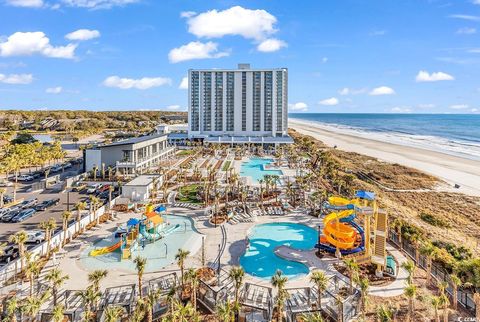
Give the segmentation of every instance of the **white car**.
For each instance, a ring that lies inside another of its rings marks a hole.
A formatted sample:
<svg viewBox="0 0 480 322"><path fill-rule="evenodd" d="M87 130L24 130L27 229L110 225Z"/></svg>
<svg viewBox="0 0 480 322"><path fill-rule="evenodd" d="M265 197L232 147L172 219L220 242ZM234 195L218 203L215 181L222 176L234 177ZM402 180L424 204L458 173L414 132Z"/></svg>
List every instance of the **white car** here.
<svg viewBox="0 0 480 322"><path fill-rule="evenodd" d="M9 181L3 180L1 180L0 183L0 187L8 187L13 186L13 183Z"/></svg>
<svg viewBox="0 0 480 322"><path fill-rule="evenodd" d="M17 178L18 181L25 181L25 182L34 180L33 176L27 175L19 175Z"/></svg>
<svg viewBox="0 0 480 322"><path fill-rule="evenodd" d="M87 187L87 194L92 194L96 192L97 190L98 189L102 187L102 184L96 183L98 184L89 184Z"/></svg>
<svg viewBox="0 0 480 322"><path fill-rule="evenodd" d="M34 243L38 244L44 241L45 239L45 233L42 231L30 231L28 232L27 233L27 243Z"/></svg>

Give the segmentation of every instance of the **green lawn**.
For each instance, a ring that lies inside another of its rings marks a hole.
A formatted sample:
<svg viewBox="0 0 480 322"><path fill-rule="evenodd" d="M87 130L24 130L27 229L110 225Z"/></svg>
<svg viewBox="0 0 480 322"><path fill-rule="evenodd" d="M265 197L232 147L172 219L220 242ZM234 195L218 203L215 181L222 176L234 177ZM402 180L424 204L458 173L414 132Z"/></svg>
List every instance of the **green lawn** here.
<svg viewBox="0 0 480 322"><path fill-rule="evenodd" d="M185 156L193 154L195 152L192 150L182 150L178 152L177 155L178 156Z"/></svg>
<svg viewBox="0 0 480 322"><path fill-rule="evenodd" d="M179 188L178 192L177 199L180 202L191 203L198 204L203 202L197 198L197 194L199 186L201 185L195 184L190 184L192 185L187 185L180 188Z"/></svg>

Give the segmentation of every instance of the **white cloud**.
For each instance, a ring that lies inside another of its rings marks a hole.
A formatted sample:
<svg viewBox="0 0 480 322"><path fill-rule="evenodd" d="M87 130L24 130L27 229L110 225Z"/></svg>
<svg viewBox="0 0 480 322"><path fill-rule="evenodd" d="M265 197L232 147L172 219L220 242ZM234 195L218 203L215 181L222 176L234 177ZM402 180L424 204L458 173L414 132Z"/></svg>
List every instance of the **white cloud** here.
<svg viewBox="0 0 480 322"><path fill-rule="evenodd" d="M189 18L197 14L195 11L185 11L180 13L180 17L185 18Z"/></svg>
<svg viewBox="0 0 480 322"><path fill-rule="evenodd" d="M337 92L341 95L354 95L363 94L367 92L368 91L366 88L354 89L346 87L341 89Z"/></svg>
<svg viewBox="0 0 480 322"><path fill-rule="evenodd" d="M179 86L179 89L188 89L188 77L183 77Z"/></svg>
<svg viewBox="0 0 480 322"><path fill-rule="evenodd" d="M472 3L478 5L480 5L480 0L472 0Z"/></svg>
<svg viewBox="0 0 480 322"><path fill-rule="evenodd" d="M178 63L178 62L196 59L217 58L228 56L230 54L227 52L218 52L218 44L213 42L201 43L203 42L195 41L171 50L168 55L170 62L174 63Z"/></svg>
<svg viewBox="0 0 480 322"><path fill-rule="evenodd" d="M75 57L75 50L77 45L73 44L69 44L65 46L52 46L48 37L42 32L16 32L8 37L7 41L0 42L0 56L8 57L9 56L30 56L35 54L39 54L47 57L56 58L62 58L71 59Z"/></svg>
<svg viewBox="0 0 480 322"><path fill-rule="evenodd" d="M6 0L6 4L12 6L20 7L39 8L43 6L44 5L43 0Z"/></svg>
<svg viewBox="0 0 480 322"><path fill-rule="evenodd" d="M57 87L47 88L45 92L49 94L58 94L62 92L63 90L64 89L60 86Z"/></svg>
<svg viewBox="0 0 480 322"><path fill-rule="evenodd" d="M83 41L92 39L100 37L100 33L98 30L80 29L65 35L65 38L74 41Z"/></svg>
<svg viewBox="0 0 480 322"><path fill-rule="evenodd" d="M220 38L227 35L238 35L248 39L253 39L259 41L266 39L270 35L277 31L274 26L277 21L276 17L264 10L256 10L246 9L240 6L236 6L222 11L213 10L190 16L187 21L189 32L198 37L216 38Z"/></svg>
<svg viewBox="0 0 480 322"><path fill-rule="evenodd" d="M334 106L339 104L339 100L337 98L333 97L329 98L319 101L318 104L328 106Z"/></svg>
<svg viewBox="0 0 480 322"><path fill-rule="evenodd" d="M469 107L469 105L465 104L454 104L456 105L451 105L450 108L452 109L459 110L468 109Z"/></svg>
<svg viewBox="0 0 480 322"><path fill-rule="evenodd" d="M296 102L298 103L293 103L288 105L289 109L289 110L294 111L307 111L308 109L308 105L306 103L302 102Z"/></svg>
<svg viewBox="0 0 480 322"><path fill-rule="evenodd" d="M479 111L480 110L476 108L472 108L470 111L473 113L475 113Z"/></svg>
<svg viewBox="0 0 480 322"><path fill-rule="evenodd" d="M420 70L416 77L416 82L430 82L443 81L447 81L454 80L454 77L446 73L442 72L434 72L430 74L429 73L428 71Z"/></svg>
<svg viewBox="0 0 480 322"><path fill-rule="evenodd" d="M458 29L456 33L459 34L463 34L468 35L475 34L477 32L476 28L466 27Z"/></svg>
<svg viewBox="0 0 480 322"><path fill-rule="evenodd" d="M411 113L412 111L410 107L395 107L391 109L391 112L394 113Z"/></svg>
<svg viewBox="0 0 480 322"><path fill-rule="evenodd" d="M280 50L282 47L286 47L288 45L283 41L278 39L272 38L263 41L257 46L257 50L261 52L272 52Z"/></svg>
<svg viewBox="0 0 480 322"><path fill-rule="evenodd" d="M171 79L163 77L154 77L156 78L145 77L140 79L122 78L118 76L110 76L103 81L103 85L109 87L113 87L123 89L130 89L134 88L142 90L148 89L153 87L157 87L165 85L171 85Z"/></svg>
<svg viewBox="0 0 480 322"><path fill-rule="evenodd" d="M463 14L455 14L448 17L453 18L459 19L471 21L480 21L480 16L467 15Z"/></svg>
<svg viewBox="0 0 480 322"><path fill-rule="evenodd" d="M65 5L73 7L78 7L92 9L109 9L115 6L123 6L139 2L141 0L61 0Z"/></svg>
<svg viewBox="0 0 480 322"><path fill-rule="evenodd" d="M321 63L327 63L328 61L328 57L323 57L321 61L323 62Z"/></svg>
<svg viewBox="0 0 480 322"><path fill-rule="evenodd" d="M393 90L392 88L385 86L382 86L375 88L369 92L369 95L374 96L387 95L391 95L395 94L394 88Z"/></svg>
<svg viewBox="0 0 480 322"><path fill-rule="evenodd" d="M33 81L33 77L32 74L12 74L8 75L0 74L0 82L8 84L20 84L22 85L29 84Z"/></svg>
<svg viewBox="0 0 480 322"><path fill-rule="evenodd" d="M476 48L468 50L469 53L480 53L480 48Z"/></svg>

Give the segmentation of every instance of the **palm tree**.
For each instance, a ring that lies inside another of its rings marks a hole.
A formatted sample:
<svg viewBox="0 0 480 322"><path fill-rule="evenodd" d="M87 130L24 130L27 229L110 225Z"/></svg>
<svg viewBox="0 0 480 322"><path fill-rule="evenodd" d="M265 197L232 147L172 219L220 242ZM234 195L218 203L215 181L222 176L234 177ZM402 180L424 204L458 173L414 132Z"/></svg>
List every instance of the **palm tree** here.
<svg viewBox="0 0 480 322"><path fill-rule="evenodd" d="M231 304L227 301L226 301L221 304L218 305L216 309L216 313L221 322L229 322L233 321L232 314Z"/></svg>
<svg viewBox="0 0 480 322"><path fill-rule="evenodd" d="M9 240L10 242L18 245L20 259L21 271L23 271L25 256L25 244L28 238L27 233L23 230L18 232L11 236L10 236Z"/></svg>
<svg viewBox="0 0 480 322"><path fill-rule="evenodd" d="M99 198L95 196L91 195L89 199L90 199L90 207L91 213L96 214L97 210L97 208L101 203ZM96 221L96 225L99 225L100 223L100 216L97 216Z"/></svg>
<svg viewBox="0 0 480 322"><path fill-rule="evenodd" d="M382 304L383 305L378 306L376 311L376 315L377 319L381 322L389 322L393 320L393 310L389 307L386 306Z"/></svg>
<svg viewBox="0 0 480 322"><path fill-rule="evenodd" d="M69 279L69 275L62 275L62 271L58 268L55 268L51 270L45 275L45 279L50 285L52 290L53 300L53 305L56 306L57 304L58 292L58 288L62 286L65 281Z"/></svg>
<svg viewBox="0 0 480 322"><path fill-rule="evenodd" d="M426 270L427 274L426 279L426 285L429 285L431 280L431 276L432 262L435 258L437 253L438 253L438 248L428 241L423 244L420 249L420 253L424 255L426 258Z"/></svg>
<svg viewBox="0 0 480 322"><path fill-rule="evenodd" d="M320 270L316 270L312 272L310 279L310 281L316 285L318 294L317 295L317 300L318 308L321 309L322 307L322 302L321 304L323 292L327 289L328 283L328 279L324 271Z"/></svg>
<svg viewBox="0 0 480 322"><path fill-rule="evenodd" d="M368 294L369 282L368 278L358 278L357 281L358 286L360 290L361 297L360 299L362 315L364 321L366 321L366 315L368 299Z"/></svg>
<svg viewBox="0 0 480 322"><path fill-rule="evenodd" d="M100 293L93 288L95 287L88 287L86 290L82 291L78 291L75 295L79 297L83 307L85 311L84 312L84 320L89 322L92 318L92 312L93 308L101 297Z"/></svg>
<svg viewBox="0 0 480 322"><path fill-rule="evenodd" d="M6 192L7 191L6 188L0 188L0 208L3 208L4 204L3 199L4 195Z"/></svg>
<svg viewBox="0 0 480 322"><path fill-rule="evenodd" d="M35 280L36 280L40 273L41 269L39 263L34 257L31 253L26 253L26 261L25 274L29 281L29 295L33 297L33 285Z"/></svg>
<svg viewBox="0 0 480 322"><path fill-rule="evenodd" d="M405 269L408 273L408 280L407 278L408 284L412 284L413 283L413 279L416 268L416 266L414 262L410 260L406 261L407 262L402 263L401 267Z"/></svg>
<svg viewBox="0 0 480 322"><path fill-rule="evenodd" d="M116 322L124 316L126 312L125 308L115 305L111 305L107 306L104 312L104 321L107 322Z"/></svg>
<svg viewBox="0 0 480 322"><path fill-rule="evenodd" d="M440 305L442 306L443 310L443 312L444 322L448 322L448 310L450 303L449 299L445 291L448 286L448 283L446 282L439 282L438 286L440 293L439 300L440 298Z"/></svg>
<svg viewBox="0 0 480 322"><path fill-rule="evenodd" d="M81 212L86 209L86 203L84 202L78 202L74 207L77 212L77 219L78 227L78 231L80 234L81 226L81 221L82 217L81 216Z"/></svg>
<svg viewBox="0 0 480 322"><path fill-rule="evenodd" d="M351 258L348 258L344 260L345 265L347 270L347 274L349 278L349 290L350 294L353 294L353 280L356 279L356 275L357 277L359 267L355 259Z"/></svg>
<svg viewBox="0 0 480 322"><path fill-rule="evenodd" d="M63 245L67 244L66 243L67 235L68 223L71 217L72 217L72 213L69 211L64 211L62 214L62 220L63 238Z"/></svg>
<svg viewBox="0 0 480 322"><path fill-rule="evenodd" d="M417 289L416 285L410 283L405 287L404 291L404 295L407 297L408 301L408 315L409 321L413 321L415 310L415 300L417 293Z"/></svg>
<svg viewBox="0 0 480 322"><path fill-rule="evenodd" d="M14 296L7 300L5 309L6 317L6 321L11 322L15 322L17 321L16 314L17 316L17 312L20 307L19 303L16 297Z"/></svg>
<svg viewBox="0 0 480 322"><path fill-rule="evenodd" d="M189 282L190 282L191 290L191 302L194 310L196 310L196 305L197 299L196 295L199 282L199 279L196 271L194 268L190 268L186 273L186 277Z"/></svg>
<svg viewBox="0 0 480 322"><path fill-rule="evenodd" d="M435 318L435 322L440 322L439 314L438 309L440 305L441 299L440 301L440 297L436 296L432 296L430 299L430 305L433 307L434 311Z"/></svg>
<svg viewBox="0 0 480 322"><path fill-rule="evenodd" d="M243 268L239 266L235 266L230 269L229 276L233 283L234 283L235 291L235 296L234 298L235 304L234 308L235 314L238 314L239 306L239 293L243 283L245 275L245 272Z"/></svg>
<svg viewBox="0 0 480 322"><path fill-rule="evenodd" d="M144 272L146 267L147 261L147 259L139 256L138 256L134 259L134 263L136 267L138 278L139 296L141 299L142 295L142 280Z"/></svg>
<svg viewBox="0 0 480 322"><path fill-rule="evenodd" d="M152 322L153 320L153 309L156 303L161 299L162 293L160 289L156 290L149 290L149 291L145 298L143 298L143 303L142 303L145 309L147 316L147 322ZM144 312L143 312L142 316L146 313Z"/></svg>
<svg viewBox="0 0 480 322"><path fill-rule="evenodd" d="M288 295L287 291L285 290L285 286L288 280L289 279L285 276L284 276L281 270L277 270L275 274L272 276L271 281L272 286L273 286L278 289L277 290L277 295L276 304L277 308L278 320L281 321L283 320L283 304L285 300Z"/></svg>
<svg viewBox="0 0 480 322"><path fill-rule="evenodd" d="M450 277L450 279L452 287L452 308L455 310L457 310L458 296L458 287L462 285L462 282L460 278L454 273L452 273L449 277Z"/></svg>
<svg viewBox="0 0 480 322"><path fill-rule="evenodd" d="M54 322L60 322L64 321L65 318L64 313L64 306L60 304L61 305L55 305L52 311L52 318Z"/></svg>
<svg viewBox="0 0 480 322"><path fill-rule="evenodd" d="M49 220L41 222L39 225L39 228L44 229L45 233L45 239L47 244L47 248L46 257L48 258L50 254L51 247L50 243L52 235L52 233L55 229L57 226L56 221L52 216Z"/></svg>
<svg viewBox="0 0 480 322"><path fill-rule="evenodd" d="M318 312L316 313L303 313L300 317L300 321L303 322L322 322L324 321L322 316L320 312L319 314Z"/></svg>
<svg viewBox="0 0 480 322"><path fill-rule="evenodd" d="M48 291L47 292L40 296L41 297L31 296L25 298L21 307L21 311L28 317L29 317L29 321L35 321L36 317L40 310L42 306L46 301L50 295Z"/></svg>
<svg viewBox="0 0 480 322"><path fill-rule="evenodd" d="M184 306L180 301L176 301L175 304L175 310L173 315L174 321L179 322L191 322L195 319L196 313L193 309L192 304L188 303Z"/></svg>
<svg viewBox="0 0 480 322"><path fill-rule="evenodd" d="M88 274L88 280L92 285L93 289L95 292L99 292L100 288L100 283L103 279L107 277L108 273L108 271L106 270L96 270Z"/></svg>
<svg viewBox="0 0 480 322"><path fill-rule="evenodd" d="M176 287L174 284L169 290L167 294L167 301L169 304L169 310L171 315L173 315L174 309L174 305L177 298L177 292Z"/></svg>
<svg viewBox="0 0 480 322"><path fill-rule="evenodd" d="M184 286L184 270L185 260L190 253L189 251L186 251L180 248L175 256L175 260L176 260L181 272L181 277L182 289Z"/></svg>

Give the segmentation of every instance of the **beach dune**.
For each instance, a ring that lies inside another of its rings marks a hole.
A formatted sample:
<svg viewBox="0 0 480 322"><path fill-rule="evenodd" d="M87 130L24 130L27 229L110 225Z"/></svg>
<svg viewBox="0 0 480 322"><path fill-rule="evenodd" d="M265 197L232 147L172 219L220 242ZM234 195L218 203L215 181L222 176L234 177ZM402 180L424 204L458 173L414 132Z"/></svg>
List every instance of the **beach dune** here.
<svg viewBox="0 0 480 322"><path fill-rule="evenodd" d="M447 184L439 186L439 190L456 192L476 196L480 196L480 161L464 158L430 150L371 139L328 130L319 123L305 121L297 119L289 119L289 127L297 131L302 134L309 135L332 147L336 146L339 149L349 152L354 152L376 158L383 161L399 164L419 170L437 177ZM456 184L460 186L459 188L453 188Z"/></svg>

